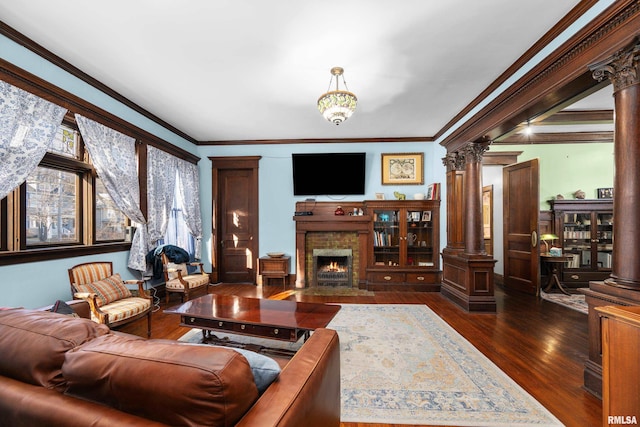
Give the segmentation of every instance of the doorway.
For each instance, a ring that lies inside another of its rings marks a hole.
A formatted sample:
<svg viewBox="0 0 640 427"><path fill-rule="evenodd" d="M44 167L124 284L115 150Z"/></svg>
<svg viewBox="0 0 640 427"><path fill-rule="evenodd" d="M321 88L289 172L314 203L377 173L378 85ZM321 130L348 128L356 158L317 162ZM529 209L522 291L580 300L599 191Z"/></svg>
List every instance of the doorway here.
<svg viewBox="0 0 640 427"><path fill-rule="evenodd" d="M504 286L534 295L538 295L539 289L539 254L538 233L539 211L539 163L537 158L505 167L503 171L503 213L504 265Z"/></svg>
<svg viewBox="0 0 640 427"><path fill-rule="evenodd" d="M259 216L258 167L260 156L248 157L210 157L212 164L212 225L213 229L212 252L212 264L218 275L218 280L224 283L247 283L256 284L258 264L259 234Z"/></svg>

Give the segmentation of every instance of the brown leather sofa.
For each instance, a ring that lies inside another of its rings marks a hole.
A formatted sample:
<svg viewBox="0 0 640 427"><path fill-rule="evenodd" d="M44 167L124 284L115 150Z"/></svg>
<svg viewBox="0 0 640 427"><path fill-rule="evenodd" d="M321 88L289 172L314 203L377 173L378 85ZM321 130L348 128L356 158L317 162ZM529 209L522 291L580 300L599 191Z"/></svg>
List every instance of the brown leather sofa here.
<svg viewBox="0 0 640 427"><path fill-rule="evenodd" d="M283 368L278 377L259 397L247 360L234 350L207 346L196 346L165 340L150 340L111 331L106 327L86 319L38 310L11 309L0 311L0 425L23 426L147 426L178 425L314 427L340 426L340 361L338 335L334 330L317 329L298 352ZM74 305L74 310L82 312L85 307Z"/></svg>

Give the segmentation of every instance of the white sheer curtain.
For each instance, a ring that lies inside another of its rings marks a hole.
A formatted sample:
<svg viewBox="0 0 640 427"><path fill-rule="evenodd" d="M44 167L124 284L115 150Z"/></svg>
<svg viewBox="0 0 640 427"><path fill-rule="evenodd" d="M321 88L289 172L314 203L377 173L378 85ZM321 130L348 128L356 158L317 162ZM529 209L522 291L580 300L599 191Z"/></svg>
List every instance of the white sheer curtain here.
<svg viewBox="0 0 640 427"><path fill-rule="evenodd" d="M132 221L143 226L138 226L133 237L128 264L129 268L143 272L147 269L145 257L147 250L146 221L140 209L140 196L137 171L137 159L135 149L135 139L78 114L75 114L76 119L79 129L97 172L109 194L118 208Z"/></svg>
<svg viewBox="0 0 640 427"><path fill-rule="evenodd" d="M2 199L25 180L38 165L46 153L52 142L67 110L61 107L3 81L0 81L0 199Z"/></svg>
<svg viewBox="0 0 640 427"><path fill-rule="evenodd" d="M184 220L189 231L195 240L195 259L201 259L201 253L202 227L202 222L199 198L199 175L197 165L183 160L178 160L177 163L178 174L181 184L178 189L177 193L183 208L183 212Z"/></svg>
<svg viewBox="0 0 640 427"><path fill-rule="evenodd" d="M151 250L157 246L159 240L163 239L164 235L166 231L171 210L173 203L176 178L177 158L163 151L148 145L147 154L147 185L148 219L147 225L148 231L148 250Z"/></svg>

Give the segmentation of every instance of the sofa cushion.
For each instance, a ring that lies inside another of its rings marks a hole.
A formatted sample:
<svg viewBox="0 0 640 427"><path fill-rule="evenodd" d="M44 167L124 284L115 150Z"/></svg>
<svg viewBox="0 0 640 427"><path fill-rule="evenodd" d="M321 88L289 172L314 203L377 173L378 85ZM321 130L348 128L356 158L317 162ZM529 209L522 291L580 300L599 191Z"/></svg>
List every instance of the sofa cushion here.
<svg viewBox="0 0 640 427"><path fill-rule="evenodd" d="M67 394L102 403L126 412L174 426L194 426L198 425L233 426L257 399L258 393L247 359L234 350L207 346L186 346L163 340L147 340L116 334L111 334L96 339L67 353L62 370L68 382Z"/></svg>
<svg viewBox="0 0 640 427"><path fill-rule="evenodd" d="M49 388L63 389L65 382L61 370L66 352L86 342L109 333L109 328L86 319L44 311L17 309L13 310L0 311L0 374L20 381Z"/></svg>
<svg viewBox="0 0 640 427"><path fill-rule="evenodd" d="M250 350L232 347L218 346L207 344L202 344L183 342L173 342L181 345L204 346L229 349L236 351L246 358L251 369L259 394L262 394L279 375L281 371L280 365L272 358Z"/></svg>

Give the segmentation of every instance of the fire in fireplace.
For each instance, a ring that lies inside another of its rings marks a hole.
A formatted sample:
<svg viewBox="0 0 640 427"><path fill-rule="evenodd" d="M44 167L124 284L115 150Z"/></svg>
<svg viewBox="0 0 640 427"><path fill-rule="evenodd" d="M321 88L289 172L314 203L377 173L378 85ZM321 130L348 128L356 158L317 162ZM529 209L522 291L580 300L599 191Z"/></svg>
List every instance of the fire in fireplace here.
<svg viewBox="0 0 640 427"><path fill-rule="evenodd" d="M352 287L352 249L314 249L312 253L313 257L313 272L312 277L314 278L315 286L341 286Z"/></svg>

